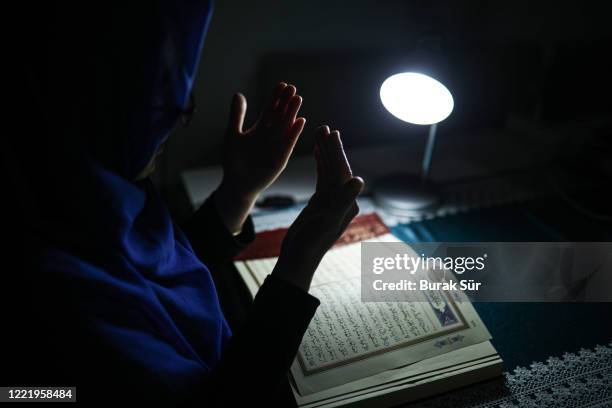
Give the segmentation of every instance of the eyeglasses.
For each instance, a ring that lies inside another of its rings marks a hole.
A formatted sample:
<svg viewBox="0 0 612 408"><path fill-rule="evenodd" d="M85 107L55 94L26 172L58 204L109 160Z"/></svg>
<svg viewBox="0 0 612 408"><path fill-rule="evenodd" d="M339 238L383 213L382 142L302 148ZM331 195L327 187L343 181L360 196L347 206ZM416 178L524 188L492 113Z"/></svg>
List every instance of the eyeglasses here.
<svg viewBox="0 0 612 408"><path fill-rule="evenodd" d="M184 108L180 108L158 107L153 108L156 109L163 110L169 112L177 113L181 124L184 127L189 127L195 115L196 111L196 106L195 97L193 91L191 91L187 102Z"/></svg>
<svg viewBox="0 0 612 408"><path fill-rule="evenodd" d="M196 110L196 106L195 97L192 90L189 95L188 101L185 107L181 110L180 119L182 125L186 128L190 125L195 115Z"/></svg>

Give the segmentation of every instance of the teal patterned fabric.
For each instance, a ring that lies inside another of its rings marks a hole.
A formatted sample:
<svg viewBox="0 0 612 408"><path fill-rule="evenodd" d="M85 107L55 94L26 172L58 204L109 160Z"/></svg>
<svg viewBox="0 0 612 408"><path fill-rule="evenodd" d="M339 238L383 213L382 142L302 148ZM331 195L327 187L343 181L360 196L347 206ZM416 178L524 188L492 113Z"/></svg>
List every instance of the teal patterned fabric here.
<svg viewBox="0 0 612 408"><path fill-rule="evenodd" d="M528 365L533 361L545 360L550 355L559 355L567 351L577 351L583 347L593 347L598 344L607 344L612 338L612 326L610 322L612 303L477 303L473 304L493 336L493 343L504 360L506 369ZM391 229L394 234L406 242L470 242L519 241L531 242L570 241L611 241L612 234L608 226L589 220L552 197L521 204L508 205L477 210L455 215L399 225Z"/></svg>

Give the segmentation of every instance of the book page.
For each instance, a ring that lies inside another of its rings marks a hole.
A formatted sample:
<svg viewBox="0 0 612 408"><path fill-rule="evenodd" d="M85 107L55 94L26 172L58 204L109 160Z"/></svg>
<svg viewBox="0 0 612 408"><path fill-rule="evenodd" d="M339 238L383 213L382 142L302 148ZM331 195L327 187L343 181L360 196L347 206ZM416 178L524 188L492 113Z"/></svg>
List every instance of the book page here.
<svg viewBox="0 0 612 408"><path fill-rule="evenodd" d="M321 306L311 322L300 346L298 357L304 372L308 375L394 349L410 345L448 333L467 328L467 323L459 310L441 293L430 294L434 302L443 303L442 307L434 308L423 293L417 292L412 301L400 302L361 302L360 279L352 279L329 283L311 288L311 293L321 301Z"/></svg>
<svg viewBox="0 0 612 408"><path fill-rule="evenodd" d="M303 395L319 391L438 355L487 340L491 337L466 297L454 296L442 291L412 291L405 294L411 298L403 302L361 302L361 243L353 243L333 248L326 254L314 276L310 292L322 302L304 336L291 371L299 392ZM246 270L260 286L276 264L276 258L247 260L239 269ZM386 234L367 241L399 242L392 234Z"/></svg>
<svg viewBox="0 0 612 408"><path fill-rule="evenodd" d="M464 370L473 370L484 366L489 367L494 366L501 374L501 360L490 342L487 341L426 359L404 367L384 371L378 374L315 393L301 396L294 388L294 394L299 406L321 402L329 403L336 400L359 396L364 399L368 398L373 393L394 388L403 383L411 383L415 385L424 380L428 382L437 380L442 376L455 375ZM487 375L483 375L484 380Z"/></svg>

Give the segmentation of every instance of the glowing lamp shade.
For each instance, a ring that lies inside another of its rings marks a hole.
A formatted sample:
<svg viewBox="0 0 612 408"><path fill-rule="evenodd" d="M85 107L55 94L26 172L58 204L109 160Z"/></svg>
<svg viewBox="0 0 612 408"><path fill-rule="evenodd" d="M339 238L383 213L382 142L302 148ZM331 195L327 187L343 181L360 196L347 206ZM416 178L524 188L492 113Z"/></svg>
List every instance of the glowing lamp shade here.
<svg viewBox="0 0 612 408"><path fill-rule="evenodd" d="M412 72L406 72L393 75L386 79L380 87L380 96L383 106L392 114L403 121L420 125L429 125L438 123L448 117L453 110L454 102L451 93L442 83L426 75Z"/></svg>

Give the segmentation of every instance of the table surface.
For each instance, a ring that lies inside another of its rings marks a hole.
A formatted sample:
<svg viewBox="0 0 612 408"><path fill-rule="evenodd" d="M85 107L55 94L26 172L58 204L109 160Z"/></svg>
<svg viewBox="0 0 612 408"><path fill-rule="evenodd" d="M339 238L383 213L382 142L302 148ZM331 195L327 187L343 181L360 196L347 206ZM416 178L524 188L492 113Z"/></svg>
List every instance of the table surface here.
<svg viewBox="0 0 612 408"><path fill-rule="evenodd" d="M475 208L439 217L395 225L392 229L397 236L407 242L477 242L522 241L529 242L544 241L612 241L612 229L610 225L586 218L554 196L531 197L514 204L497 204L487 208ZM492 342L502 357L507 371L519 366L528 366L534 361L544 361L550 356L577 351L581 348L591 348L598 344L607 345L612 338L612 303L475 303L475 307L492 334ZM500 160L494 155L488 157L489 161L485 163L482 155L476 158L465 155L458 155L431 168L434 181L441 182L490 173L495 170L507 170L514 166L521 168L534 161L528 155L516 156L503 149L496 140L497 149L512 160ZM349 153L355 174L365 175L367 180L373 180L384 174L411 166L416 170L419 164L419 154L399 149L367 149ZM308 156L292 161L283 175L266 193L271 195L290 194L300 202L311 196L314 185L314 162ZM220 167L193 170L183 173L183 182L194 207L203 201L213 190L221 176ZM290 209L277 213L261 210L256 219L276 222L289 223L298 211ZM367 203L362 208L373 210L371 202L366 199ZM382 164L375 167L372 163Z"/></svg>

